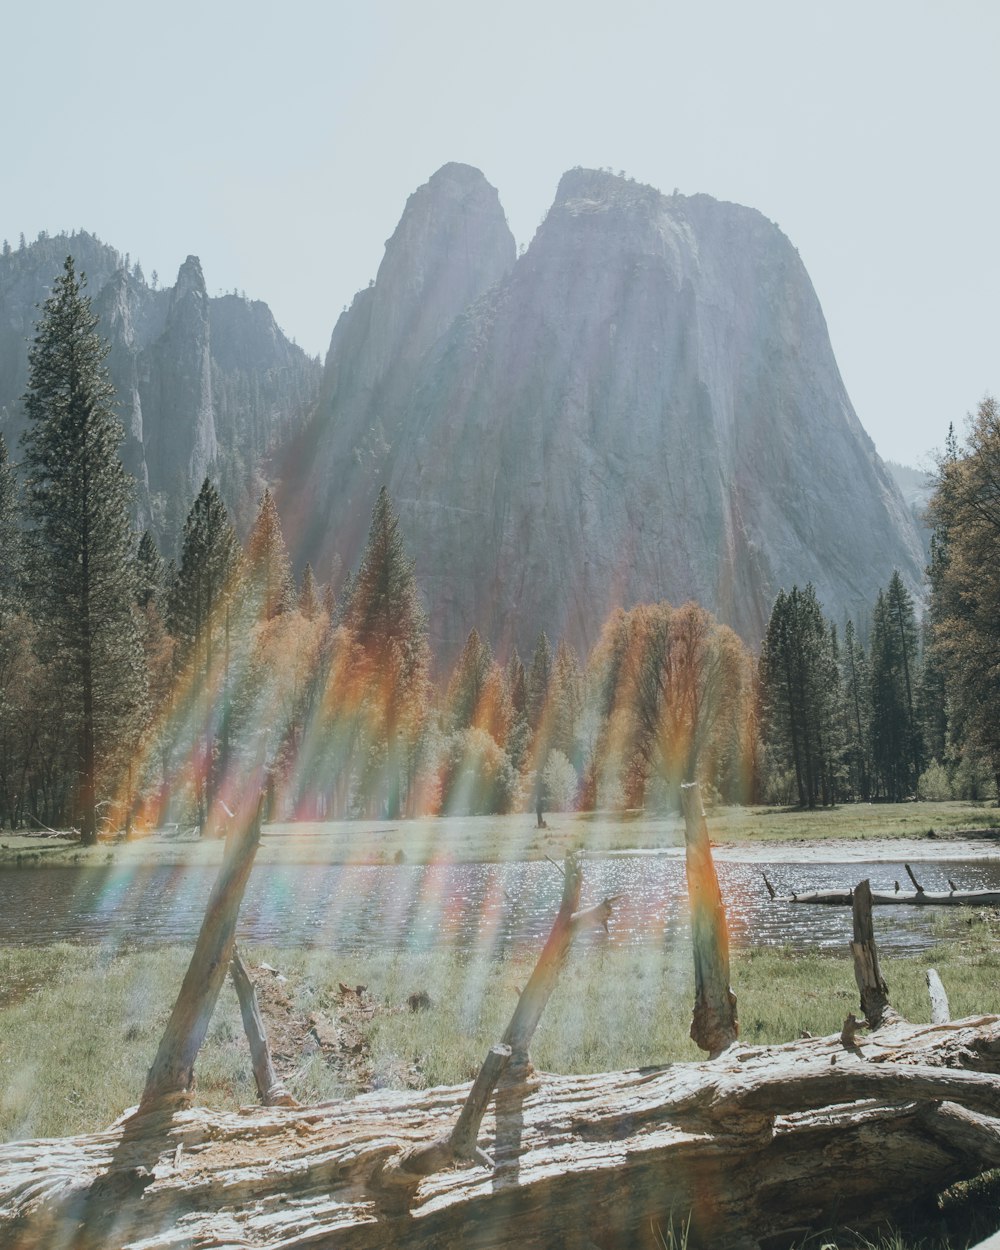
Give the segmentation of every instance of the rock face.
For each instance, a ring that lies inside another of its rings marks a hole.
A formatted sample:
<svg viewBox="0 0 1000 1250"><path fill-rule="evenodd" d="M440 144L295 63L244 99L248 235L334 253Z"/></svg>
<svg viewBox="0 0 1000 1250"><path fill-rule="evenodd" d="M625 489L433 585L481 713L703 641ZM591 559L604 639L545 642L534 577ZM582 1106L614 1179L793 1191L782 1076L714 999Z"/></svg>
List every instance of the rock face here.
<svg viewBox="0 0 1000 1250"><path fill-rule="evenodd" d="M280 500L286 531L306 554L317 557L324 577L334 551L353 561L366 537L372 505L397 442L417 377L431 353L466 309L512 270L517 250L495 190L477 169L454 163L444 166L410 197L372 285L358 294L333 331L324 374L318 416L281 474L287 487Z"/></svg>
<svg viewBox="0 0 1000 1250"><path fill-rule="evenodd" d="M266 305L233 294L210 299L198 258L190 255L181 266L174 288L152 289L136 266L88 233L39 238L33 245L0 256L0 425L15 459L24 420L20 402L27 382L27 349L44 300L68 253L88 278L87 290L101 319L99 330L110 342L109 367L117 389L118 411L126 436L121 451L123 462L137 480L137 523L151 527L168 553L205 475L218 479L229 503L244 524L252 513L260 487L259 467L263 457L302 423L318 392L321 368L283 336Z"/></svg>
<svg viewBox="0 0 1000 1250"><path fill-rule="evenodd" d="M776 226L752 209L703 197L670 196L602 172L576 170L563 176L552 208L525 254L515 261L495 193L475 171L449 165L411 198L373 287L359 296L334 330L311 451L315 470L307 497L324 501L325 533L308 535L306 547L315 559L336 545L348 566L357 559L374 493L387 481L430 609L433 642L444 657L454 656L474 624L500 647L529 650L540 629L590 647L612 607L644 600L696 598L753 642L760 639L777 589L811 581L834 619L866 609L897 567L912 591L921 584L922 552L910 513L852 409L835 362L820 306L797 252ZM476 232L457 230L457 207L474 196Z"/></svg>

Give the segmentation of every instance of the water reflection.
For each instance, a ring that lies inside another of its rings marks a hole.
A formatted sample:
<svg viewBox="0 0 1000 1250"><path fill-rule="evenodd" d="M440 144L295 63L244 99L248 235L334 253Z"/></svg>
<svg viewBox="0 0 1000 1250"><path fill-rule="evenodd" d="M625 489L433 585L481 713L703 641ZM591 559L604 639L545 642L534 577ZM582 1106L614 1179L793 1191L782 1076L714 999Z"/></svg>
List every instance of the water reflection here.
<svg viewBox="0 0 1000 1250"><path fill-rule="evenodd" d="M501 954L521 946L535 947L550 925L562 892L561 871L549 862L504 864L364 866L257 866L251 876L240 917L240 938L253 942L326 947L342 951L451 949ZM0 869L0 944L27 945L59 941L102 942L112 946L146 947L194 940L217 871L213 868L159 866L126 871L119 868ZM664 947L687 939L686 893L683 860L676 855L623 855L586 864L583 906L615 893L624 896L616 907L609 940L613 945ZM722 861L717 866L735 946L786 945L801 949L842 948L850 938L851 920L849 908L770 903L757 865ZM877 909L878 937L884 953L915 953L928 948L945 933L962 931L967 915L964 909L897 907ZM892 889L894 880L906 881L903 863L857 864L769 863L767 872L779 893L807 889L846 889L868 875L874 888ZM1000 888L1000 860L942 860L920 864L920 877L927 890L946 889L949 876L963 889Z"/></svg>

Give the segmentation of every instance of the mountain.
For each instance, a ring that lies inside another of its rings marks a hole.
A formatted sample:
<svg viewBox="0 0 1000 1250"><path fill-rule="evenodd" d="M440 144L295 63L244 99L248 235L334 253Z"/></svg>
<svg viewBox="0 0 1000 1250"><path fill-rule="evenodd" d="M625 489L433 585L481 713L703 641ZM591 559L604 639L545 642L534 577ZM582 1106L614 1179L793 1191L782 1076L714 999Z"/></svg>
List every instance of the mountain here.
<svg viewBox="0 0 1000 1250"><path fill-rule="evenodd" d="M228 502L245 526L262 488L261 461L299 426L319 393L320 365L285 338L266 305L234 294L209 298L199 259L189 255L181 266L173 288L148 284L140 267L89 233L39 237L36 242L0 254L0 425L15 460L24 423L21 400L27 381L27 351L42 304L69 253L88 280L87 290L100 317L99 331L110 341L109 366L117 392L118 410L126 435L121 458L137 480L136 507L138 524L152 528L169 555L189 507L207 473L219 480Z"/></svg>
<svg viewBox="0 0 1000 1250"><path fill-rule="evenodd" d="M551 209L526 252L517 259L496 191L469 166L448 165L411 196L372 287L359 294L333 330L317 413L285 475L299 549L324 568L339 554L347 568L357 561L376 490L388 483L430 612L432 637L439 656L453 658L474 625L504 651L514 643L526 654L540 629L589 648L611 608L644 600L696 598L751 641L760 640L777 589L811 581L834 619L864 611L897 567L912 591L920 591L923 558L912 516L851 406L837 367L817 297L795 248L774 224L752 209L703 196L669 195L604 172L578 169L563 176Z"/></svg>

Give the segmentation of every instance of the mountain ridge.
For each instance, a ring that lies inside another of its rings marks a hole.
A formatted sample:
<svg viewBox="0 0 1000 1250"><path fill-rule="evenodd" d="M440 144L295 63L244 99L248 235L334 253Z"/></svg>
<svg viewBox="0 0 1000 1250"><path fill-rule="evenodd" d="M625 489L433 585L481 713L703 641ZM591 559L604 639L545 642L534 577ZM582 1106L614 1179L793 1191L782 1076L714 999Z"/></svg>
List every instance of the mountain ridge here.
<svg viewBox="0 0 1000 1250"><path fill-rule="evenodd" d="M898 565L911 591L921 588L922 554L911 516L847 398L818 300L796 250L776 225L754 209L697 196L672 196L602 171L577 169L562 176L551 208L524 254L462 310L432 344L409 354L404 379L383 378L380 403L323 389L304 498L320 497L322 480L338 479L326 500L324 537L304 544L320 564L336 540L345 565L355 563L363 536L357 527L383 481L396 500L430 610L432 634L440 653L453 657L474 625L503 650L529 648L541 627L588 649L611 609L645 599L698 599L751 641L759 640L777 589L811 580L833 616L862 612ZM338 321L326 363L327 374L345 367L342 343L370 352L381 328L370 318L362 328L353 306ZM371 303L394 297L382 268L367 296ZM422 254L409 263L431 269L438 259Z"/></svg>

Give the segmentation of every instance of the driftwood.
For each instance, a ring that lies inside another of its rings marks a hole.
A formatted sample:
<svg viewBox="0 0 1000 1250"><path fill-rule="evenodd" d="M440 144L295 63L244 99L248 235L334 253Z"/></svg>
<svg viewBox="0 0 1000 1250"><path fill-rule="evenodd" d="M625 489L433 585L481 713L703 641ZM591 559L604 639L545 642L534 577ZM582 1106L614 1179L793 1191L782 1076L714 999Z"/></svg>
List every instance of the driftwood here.
<svg viewBox="0 0 1000 1250"><path fill-rule="evenodd" d="M888 988L881 974L875 940L872 912L872 894L869 881L864 879L853 891L853 938L851 945L856 980L860 994L861 1008L869 1027L876 1028L885 1022L897 1018L889 1003Z"/></svg>
<svg viewBox="0 0 1000 1250"><path fill-rule="evenodd" d="M681 787L682 808L685 820L686 866L695 972L695 1000L690 1035L698 1047L714 1058L735 1042L738 1032L735 997L730 989L729 939L726 916L712 856L699 785L691 782Z"/></svg>
<svg viewBox="0 0 1000 1250"><path fill-rule="evenodd" d="M946 992L939 975L935 969L931 968L926 971L926 978L931 1005L931 1014L932 1022L936 1024L942 1024L950 1021L950 1010Z"/></svg>
<svg viewBox="0 0 1000 1250"><path fill-rule="evenodd" d="M987 889L975 890L958 890L949 878L949 891L927 891L918 880L909 864L904 864L905 869L913 885L914 890L901 890L897 881L893 892L872 890L872 902L876 905L1000 906L1000 891ZM853 901L853 890L796 891L788 895L779 895L766 874L761 872L771 901L786 903L819 904L841 906L851 906Z"/></svg>
<svg viewBox="0 0 1000 1250"><path fill-rule="evenodd" d="M139 1109L142 1114L189 1097L194 1079L194 1064L209 1025L218 997L231 963L235 946L235 932L239 909L260 840L263 802L261 794L252 818L233 830L227 838L222 865L211 894L192 958L148 1076Z"/></svg>
<svg viewBox="0 0 1000 1250"><path fill-rule="evenodd" d="M307 1108L256 1108L235 1115L187 1108L76 1138L0 1146L0 1244L12 1250L60 1246L178 1250L192 1246L432 1250L445 1245L526 1250L592 1244L604 1250L654 1246L652 1228L691 1217L692 1244L730 1250L836 1222L865 1228L913 1214L914 1203L1000 1162L1000 1019L986 1016L942 1026L887 1025L866 1034L851 1051L835 1036L768 1048L734 1045L718 1060L643 1070L570 1077L547 1076L523 1101L520 1164L516 1184L483 1168L441 1171L423 1179L405 1214L387 1214L367 1184L372 1172L406 1145L429 1143L450 1130L468 1097L469 1085L416 1092L385 1092ZM488 1112L486 1133L500 1128Z"/></svg>
<svg viewBox="0 0 1000 1250"><path fill-rule="evenodd" d="M1000 890L975 890L940 892L928 891L908 891L890 892L875 890L871 891L873 905L962 906L984 907L989 906L1000 906ZM830 890L797 892L790 895L773 895L773 901L787 903L839 905L851 907L854 893L850 890Z"/></svg>
<svg viewBox="0 0 1000 1250"><path fill-rule="evenodd" d="M240 1005L242 1019L250 1048L253 1072L262 1103L269 1106L279 1105L290 1106L299 1105L286 1088L274 1069L263 1021L259 1008L253 983L237 948L234 943L230 972Z"/></svg>
<svg viewBox="0 0 1000 1250"><path fill-rule="evenodd" d="M100 1134L0 1146L0 1244L7 1250L188 1250L192 1246L280 1250L434 1250L453 1245L475 1250L620 1250L661 1246L658 1231L674 1221L690 1226L690 1245L723 1250L763 1250L835 1223L869 1231L908 1215L953 1183L1000 1164L1000 1016L914 1027L894 1015L878 962L867 882L852 891L856 926L851 946L866 1026L850 1015L841 1034L766 1048L731 1043L713 1061L571 1077L531 1074L526 1050L575 932L606 920L611 902L580 912L580 861L569 858L561 910L503 1039L490 1053L473 1085L370 1095L308 1107L263 1107L231 1115L186 1106L170 1091ZM729 1002L724 917L710 890L691 899L714 917L700 951L710 954L702 981ZM696 827L698 883L712 854ZM233 946L220 938L213 948L224 954L223 977ZM703 826L697 793L685 809ZM479 1140L495 1141L496 1168ZM219 877L237 883L235 860ZM219 886L212 897L227 915ZM476 1159L487 1167L453 1167ZM205 1004L188 1016L201 1021ZM696 967L700 939L694 923Z"/></svg>
<svg viewBox="0 0 1000 1250"><path fill-rule="evenodd" d="M563 895L559 911L533 971L519 999L500 1044L490 1049L453 1129L427 1145L412 1147L375 1170L369 1186L382 1198L383 1207L397 1212L408 1208L411 1193L423 1178L457 1163L474 1161L494 1169L496 1160L476 1143L487 1107L500 1082L506 1078L500 1104L521 1101L529 1086L526 1079L531 1071L528 1048L574 940L580 934L608 924L615 900L611 897L584 911L578 910L582 888L582 861L579 854L571 852L565 858Z"/></svg>

